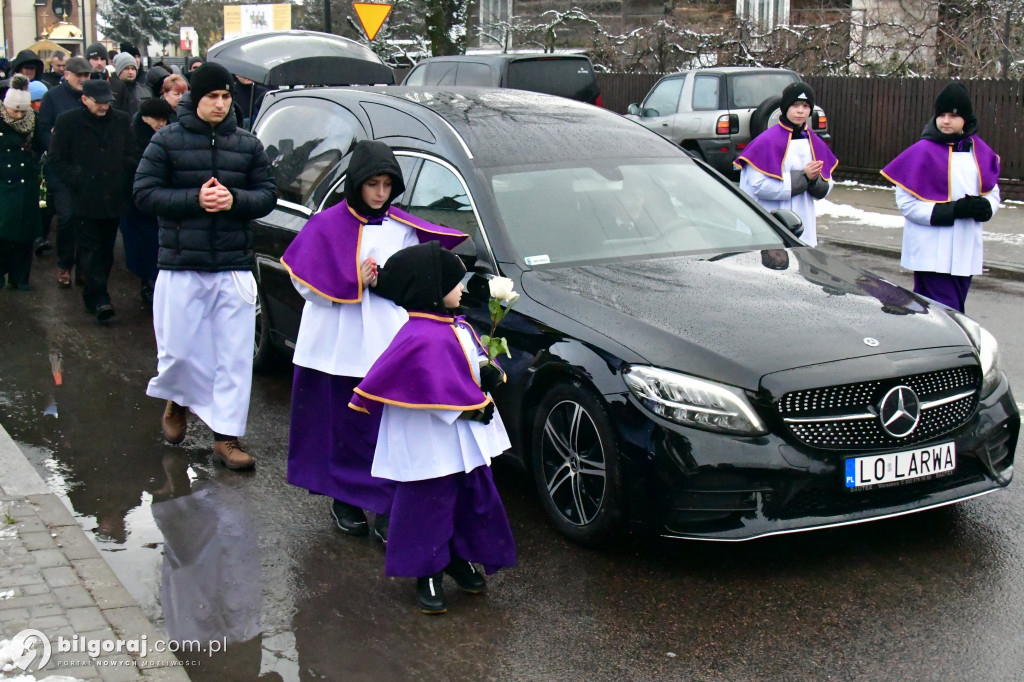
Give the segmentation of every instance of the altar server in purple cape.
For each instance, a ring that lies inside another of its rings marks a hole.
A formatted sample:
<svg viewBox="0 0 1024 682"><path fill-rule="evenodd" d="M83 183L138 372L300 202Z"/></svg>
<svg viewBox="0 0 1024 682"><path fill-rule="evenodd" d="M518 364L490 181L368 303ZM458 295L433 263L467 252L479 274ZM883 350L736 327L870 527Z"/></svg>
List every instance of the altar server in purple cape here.
<svg viewBox="0 0 1024 682"><path fill-rule="evenodd" d="M454 247L468 235L423 221L390 205L405 190L401 169L391 149L385 143L361 140L353 149L345 183L345 200L311 217L280 259L291 275L295 288L306 299L295 348L288 467L288 482L333 499L331 514L336 525L348 535L365 536L370 531L364 509L374 513L374 536L386 543L387 525L395 483L370 474L379 423L347 408L353 389L409 317L397 304L374 293L380 266L401 248L436 239L446 248Z"/></svg>
<svg viewBox="0 0 1024 682"><path fill-rule="evenodd" d="M459 316L452 315L461 300L465 269L458 257L433 242L409 247L392 256L382 270L380 288L409 311L409 320L353 392L351 407L360 412L382 415L372 469L374 475L397 482L391 513L390 536L386 552L385 573L390 576L416 577L418 608L425 614L445 613L447 606L443 588L443 574L447 574L466 592L477 594L486 591L486 581L473 562L482 564L486 573L515 565L516 555L510 527L490 471L490 460L511 447L507 433L488 393L506 380L499 366L487 364L487 355L471 327Z"/></svg>
<svg viewBox="0 0 1024 682"><path fill-rule="evenodd" d="M806 125L814 106L814 91L807 83L797 82L787 86L782 93L780 107L782 115L778 124L769 128L755 138L733 164L741 170L740 188L767 210L788 209L797 214L803 222L801 240L812 246L817 245L815 200L825 198L833 187L832 174L839 162L827 145Z"/></svg>
<svg viewBox="0 0 1024 682"><path fill-rule="evenodd" d="M999 180L1000 158L977 134L977 121L967 89L961 83L949 83L935 101L935 116L925 127L920 140L905 150L880 172L896 186L896 202L905 219L901 261L902 266L914 272L914 291L962 312L973 275L982 273L983 255L982 223L989 221L1000 206Z"/></svg>

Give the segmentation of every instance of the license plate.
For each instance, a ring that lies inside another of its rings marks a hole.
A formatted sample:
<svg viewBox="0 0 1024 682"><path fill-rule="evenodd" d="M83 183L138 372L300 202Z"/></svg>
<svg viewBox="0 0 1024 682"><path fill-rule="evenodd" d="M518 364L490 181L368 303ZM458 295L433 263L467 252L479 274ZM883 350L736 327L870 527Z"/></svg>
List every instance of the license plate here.
<svg viewBox="0 0 1024 682"><path fill-rule="evenodd" d="M845 486L850 489L862 489L892 485L954 471L956 467L955 443L951 442L902 452L851 458L846 460L845 477Z"/></svg>

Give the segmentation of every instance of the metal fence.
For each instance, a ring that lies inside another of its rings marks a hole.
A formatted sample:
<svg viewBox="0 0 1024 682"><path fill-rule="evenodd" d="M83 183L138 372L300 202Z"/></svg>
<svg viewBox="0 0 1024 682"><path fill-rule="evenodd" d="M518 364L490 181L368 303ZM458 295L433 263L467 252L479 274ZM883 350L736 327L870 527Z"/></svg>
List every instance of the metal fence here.
<svg viewBox="0 0 1024 682"><path fill-rule="evenodd" d="M832 146L841 163L836 175L882 184L886 181L877 172L905 148L917 140L926 122L933 114L934 99L949 81L944 79L903 78L810 77L806 80L815 90L817 102L825 109L833 139ZM975 113L979 121L979 133L1001 158L1001 190L1004 198L1024 199L1024 82L1011 80L963 81L971 94ZM649 74L617 74L599 73L598 77L604 107L622 114L631 102L640 102L660 76Z"/></svg>

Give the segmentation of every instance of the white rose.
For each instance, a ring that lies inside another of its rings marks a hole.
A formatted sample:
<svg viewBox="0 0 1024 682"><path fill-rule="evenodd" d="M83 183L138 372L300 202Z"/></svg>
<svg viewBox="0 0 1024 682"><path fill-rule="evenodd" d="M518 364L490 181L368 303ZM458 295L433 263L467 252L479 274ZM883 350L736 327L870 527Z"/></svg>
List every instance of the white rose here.
<svg viewBox="0 0 1024 682"><path fill-rule="evenodd" d="M514 298L518 298L518 294L513 290L514 284L511 279L503 277L494 277L489 282L489 288L490 296L500 301L508 301Z"/></svg>

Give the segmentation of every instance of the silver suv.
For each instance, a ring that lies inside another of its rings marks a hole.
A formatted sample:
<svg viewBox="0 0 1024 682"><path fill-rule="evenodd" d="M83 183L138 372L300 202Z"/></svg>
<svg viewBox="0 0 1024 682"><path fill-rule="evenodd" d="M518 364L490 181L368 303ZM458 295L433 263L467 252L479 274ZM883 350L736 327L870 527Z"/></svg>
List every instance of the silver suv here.
<svg viewBox="0 0 1024 682"><path fill-rule="evenodd" d="M801 79L795 72L783 69L748 67L717 67L686 71L664 77L655 84L641 105L630 104L627 117L662 135L710 164L722 173L733 177L737 174L732 164L752 138L778 121L780 116L779 103L783 88ZM810 121L812 129L828 144L831 140L824 111L815 105Z"/></svg>

